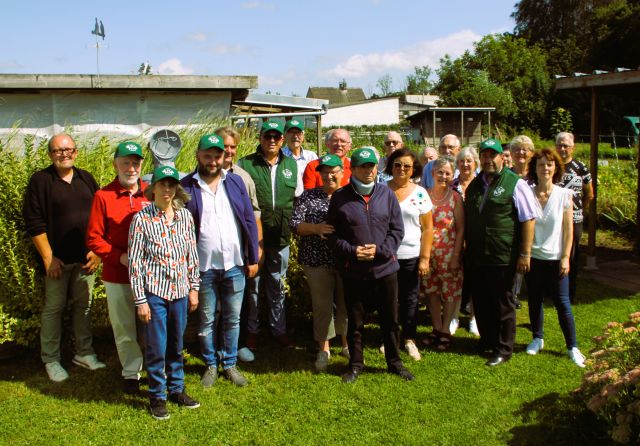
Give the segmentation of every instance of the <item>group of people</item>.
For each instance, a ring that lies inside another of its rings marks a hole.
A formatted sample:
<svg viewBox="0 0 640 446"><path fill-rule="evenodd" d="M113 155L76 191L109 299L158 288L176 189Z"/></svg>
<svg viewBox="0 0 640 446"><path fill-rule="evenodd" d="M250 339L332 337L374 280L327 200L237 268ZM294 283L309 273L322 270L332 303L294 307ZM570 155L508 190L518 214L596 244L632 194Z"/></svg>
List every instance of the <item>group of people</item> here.
<svg viewBox="0 0 640 446"><path fill-rule="evenodd" d="M582 221L581 209L589 203L590 178L584 165L572 159L573 135L558 134L557 150L525 151L525 164L518 156L523 139L511 141L514 169L506 168L503 146L492 138L481 143L479 156L471 146L463 149L454 134L441 138L439 154L427 149L420 157L404 146L400 133L387 133L383 158L373 146L352 150L349 131L334 128L325 135L326 155L320 157L304 148L304 122L293 118L284 123L270 119L261 125L257 151L236 161L240 133L228 126L199 138L195 170L184 177L171 165L157 165L148 185L140 179L143 151L139 144L127 140L116 147L113 163L117 178L101 189L89 172L74 166L78 151L70 134L54 135L47 146L52 165L34 174L26 190L23 211L26 228L42 260L45 276L45 297L41 320L41 357L50 380L60 383L70 376L61 363L60 347L62 312L70 301L75 345L74 364L94 371L105 367L92 348L90 309L95 272L101 263L110 321L122 370L123 392L137 395L144 362L147 371L151 414L156 420L169 418L166 400L190 409L201 405L184 391L183 339L188 313L197 311L199 348L206 366L200 384L207 389L216 383L219 370L233 384L244 387L249 383L237 366L239 360L252 361L261 341L259 296L265 296L270 333L283 348L291 345L286 326L285 283L292 233L299 237L298 256L311 290L314 338L318 349L314 365L318 372L326 370L331 358L330 339L340 337L340 354L350 360L342 379L346 383L356 382L364 367L362 341L367 314L377 310L388 371L406 380L416 379L399 358L401 343L413 359L421 360L417 330L419 296L426 298L434 328L422 342L442 351L450 346L453 325L464 298L470 299L482 349L491 349L490 367L511 358L515 332L515 303L510 292L515 273L526 274L533 339L526 352L534 354L544 347L542 301L549 293L554 300L571 359L581 367L584 359L577 347L570 301L575 291L575 257Z"/></svg>

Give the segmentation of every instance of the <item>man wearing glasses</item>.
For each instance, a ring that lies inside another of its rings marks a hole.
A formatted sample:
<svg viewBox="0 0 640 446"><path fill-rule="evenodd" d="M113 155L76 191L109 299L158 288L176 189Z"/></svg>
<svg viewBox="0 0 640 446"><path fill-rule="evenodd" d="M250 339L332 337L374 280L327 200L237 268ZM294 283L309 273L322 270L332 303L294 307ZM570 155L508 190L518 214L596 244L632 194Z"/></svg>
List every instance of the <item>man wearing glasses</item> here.
<svg viewBox="0 0 640 446"><path fill-rule="evenodd" d="M350 161L348 154L352 146L351 136L347 130L338 128L330 130L325 136L325 144L329 154L333 154L339 157L343 164L343 176L340 186L348 185L351 174ZM323 181L317 169L320 160L316 159L308 163L303 174L303 183L304 189L311 189L323 186Z"/></svg>
<svg viewBox="0 0 640 446"><path fill-rule="evenodd" d="M384 137L384 144L385 156L381 157L381 158L378 164L378 173L377 182L385 183L392 178L391 176L385 173L384 174L388 158L394 151L405 147L401 135L397 132L391 131Z"/></svg>
<svg viewBox="0 0 640 446"><path fill-rule="evenodd" d="M78 155L75 143L70 135L58 134L51 138L48 145L48 153L52 162L50 166L33 174L27 187L23 208L26 229L32 240L42 260L45 272L45 296L41 319L41 357L49 378L55 382L62 382L70 376L62 366L60 350L62 315L69 299L73 303L72 322L76 353L71 362L92 371L106 366L98 361L92 346L91 320L90 309L94 280L93 274L100 263L100 258L86 247L85 235L94 194L99 188L93 176L88 172L73 166Z"/></svg>
<svg viewBox="0 0 640 446"><path fill-rule="evenodd" d="M456 135L448 134L441 138L438 150L440 156L444 156L446 155L455 158L461 149L461 144L459 139ZM431 189L433 186L433 178L432 173L433 163L429 162L424 167L420 184L426 189ZM458 177L458 169L454 173L454 178Z"/></svg>
<svg viewBox="0 0 640 446"><path fill-rule="evenodd" d="M584 211L589 209L590 202L593 198L593 189L591 181L591 175L587 167L581 162L572 158L575 147L573 133L561 132L556 137L556 149L564 163L564 173L559 186L573 190L573 203L574 207L573 218L573 242L570 257L569 286L570 302L574 303L577 276L579 261L579 245L583 229L584 215Z"/></svg>
<svg viewBox="0 0 640 446"><path fill-rule="evenodd" d="M286 333L284 277L288 266L290 237L289 221L292 215L294 199L302 193L302 186L298 180L297 165L295 159L283 155L282 150L284 129L282 123L270 119L262 124L257 151L239 160L238 165L249 173L255 183L258 202L261 211L264 251L264 263L258 275L249 285L247 341L247 347L254 350L257 346L257 336L259 332L258 290L260 281L265 281L264 286L269 308L269 322L272 335L281 346L286 347L291 345Z"/></svg>

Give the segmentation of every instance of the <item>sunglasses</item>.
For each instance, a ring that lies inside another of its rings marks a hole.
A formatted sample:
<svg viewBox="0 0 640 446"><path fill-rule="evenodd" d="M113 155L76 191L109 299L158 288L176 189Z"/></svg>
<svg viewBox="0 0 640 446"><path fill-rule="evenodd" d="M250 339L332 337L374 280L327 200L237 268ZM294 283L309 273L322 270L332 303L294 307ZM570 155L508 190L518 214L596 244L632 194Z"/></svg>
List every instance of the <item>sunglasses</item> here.
<svg viewBox="0 0 640 446"><path fill-rule="evenodd" d="M274 133L270 133L272 134L263 134L262 137L263 139L268 140L273 140L277 141L281 139L282 139L283 136L280 134Z"/></svg>
<svg viewBox="0 0 640 446"><path fill-rule="evenodd" d="M413 168L413 165L411 164L404 164L399 162L395 162L393 165L394 168L401 169L408 169Z"/></svg>

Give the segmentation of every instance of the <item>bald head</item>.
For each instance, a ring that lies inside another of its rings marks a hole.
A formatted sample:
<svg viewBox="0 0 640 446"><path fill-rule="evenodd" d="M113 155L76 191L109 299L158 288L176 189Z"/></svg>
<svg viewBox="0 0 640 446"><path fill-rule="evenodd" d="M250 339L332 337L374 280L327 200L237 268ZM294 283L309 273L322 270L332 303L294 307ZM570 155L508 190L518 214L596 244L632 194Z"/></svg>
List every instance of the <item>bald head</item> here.
<svg viewBox="0 0 640 446"><path fill-rule="evenodd" d="M441 138L440 143L438 149L440 155L447 155L455 157L460 150L461 146L459 138L455 135L451 134L447 134Z"/></svg>

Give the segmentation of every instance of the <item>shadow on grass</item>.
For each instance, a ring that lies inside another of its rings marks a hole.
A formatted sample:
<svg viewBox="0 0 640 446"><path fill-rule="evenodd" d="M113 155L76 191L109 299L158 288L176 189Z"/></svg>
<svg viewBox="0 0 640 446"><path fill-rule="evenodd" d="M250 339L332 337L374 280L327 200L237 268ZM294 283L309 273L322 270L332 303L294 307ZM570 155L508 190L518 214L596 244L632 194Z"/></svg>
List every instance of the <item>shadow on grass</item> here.
<svg viewBox="0 0 640 446"><path fill-rule="evenodd" d="M550 393L532 401L524 403L513 415L522 418L522 423L510 429L511 439L507 444L514 446L542 445L549 446L591 446L601 446L613 444L607 434L606 426L589 411L578 397L573 395L561 395L557 393Z"/></svg>

